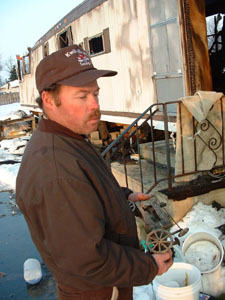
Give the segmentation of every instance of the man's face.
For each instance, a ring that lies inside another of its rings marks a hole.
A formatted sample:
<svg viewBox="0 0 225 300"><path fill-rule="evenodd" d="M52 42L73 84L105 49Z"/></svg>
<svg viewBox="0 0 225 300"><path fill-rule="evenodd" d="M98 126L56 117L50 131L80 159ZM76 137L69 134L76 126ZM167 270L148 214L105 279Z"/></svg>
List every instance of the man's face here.
<svg viewBox="0 0 225 300"><path fill-rule="evenodd" d="M52 115L51 119L64 126L76 133L81 134L88 134L96 130L98 126L100 119L100 110L98 102L99 88L96 80L86 85L81 87L77 87L67 86L62 85L59 92L59 100L61 103L59 106L53 105Z"/></svg>

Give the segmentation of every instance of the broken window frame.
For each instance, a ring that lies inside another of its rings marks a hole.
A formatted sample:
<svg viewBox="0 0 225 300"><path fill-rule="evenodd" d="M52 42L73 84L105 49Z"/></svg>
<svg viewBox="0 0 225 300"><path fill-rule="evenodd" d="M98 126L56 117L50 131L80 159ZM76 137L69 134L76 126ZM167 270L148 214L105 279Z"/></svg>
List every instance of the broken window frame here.
<svg viewBox="0 0 225 300"><path fill-rule="evenodd" d="M110 37L109 32L109 28L107 28L103 30L104 31L91 37L85 37L83 43L85 51L92 57L104 54L109 53L111 52ZM98 37L102 37L102 42L103 50L98 52L92 53L91 54L91 49L90 44L91 40L95 39L96 38L100 38Z"/></svg>
<svg viewBox="0 0 225 300"><path fill-rule="evenodd" d="M72 30L71 26L67 27L66 29L59 33L57 38L58 42L58 49L60 49L64 48L73 44L73 41ZM66 41L63 36L65 35L66 39ZM64 45L61 44L64 43Z"/></svg>

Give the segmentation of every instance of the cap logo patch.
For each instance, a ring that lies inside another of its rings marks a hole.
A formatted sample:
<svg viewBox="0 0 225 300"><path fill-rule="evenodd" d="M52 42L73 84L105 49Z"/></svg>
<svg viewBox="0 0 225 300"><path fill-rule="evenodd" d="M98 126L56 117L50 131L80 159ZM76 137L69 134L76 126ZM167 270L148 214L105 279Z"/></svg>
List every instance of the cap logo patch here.
<svg viewBox="0 0 225 300"><path fill-rule="evenodd" d="M72 50L66 53L65 54L66 57L69 57L73 55L73 54L77 54L77 59L81 66L87 65L91 65L92 63L90 57L85 53L87 52L85 52L80 49L72 49Z"/></svg>
<svg viewBox="0 0 225 300"><path fill-rule="evenodd" d="M86 65L91 65L91 58L90 60L89 56L87 56L84 52L83 54L79 54L78 57L78 62L79 62L81 66Z"/></svg>

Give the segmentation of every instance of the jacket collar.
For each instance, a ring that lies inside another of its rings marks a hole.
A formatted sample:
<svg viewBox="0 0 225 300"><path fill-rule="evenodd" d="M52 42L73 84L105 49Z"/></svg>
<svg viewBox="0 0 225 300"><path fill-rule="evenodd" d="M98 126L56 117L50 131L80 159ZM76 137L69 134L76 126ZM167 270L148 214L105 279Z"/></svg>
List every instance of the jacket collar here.
<svg viewBox="0 0 225 300"><path fill-rule="evenodd" d="M78 140L83 140L87 137L84 135L82 135L75 133L67 128L61 125L60 124L48 119L43 118L39 121L38 125L38 129L43 132L47 132L60 135L67 136L71 137Z"/></svg>

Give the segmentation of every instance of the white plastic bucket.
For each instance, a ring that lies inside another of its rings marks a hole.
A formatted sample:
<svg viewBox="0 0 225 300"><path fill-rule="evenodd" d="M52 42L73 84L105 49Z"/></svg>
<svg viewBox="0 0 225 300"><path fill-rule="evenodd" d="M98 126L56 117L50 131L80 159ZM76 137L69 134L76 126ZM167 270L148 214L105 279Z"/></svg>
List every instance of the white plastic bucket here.
<svg viewBox="0 0 225 300"><path fill-rule="evenodd" d="M160 276L156 276L153 282L153 289L155 294L156 300L173 300L177 299L178 300L199 300L199 295L201 287L201 274L198 268L192 265L185 263L179 262L175 262L168 271Z"/></svg>
<svg viewBox="0 0 225 300"><path fill-rule="evenodd" d="M28 258L24 263L24 278L27 283L31 284L35 284L39 282L42 278L42 272L40 262L36 259L32 258Z"/></svg>
<svg viewBox="0 0 225 300"><path fill-rule="evenodd" d="M187 250L190 246L196 242L203 241L208 241L212 243L217 246L217 247L220 252L220 259L217 265L206 271L201 271L202 274L209 273L213 272L219 268L223 260L224 250L222 245L219 239L215 236L207 232L196 232L198 233L194 233L188 236L185 240L182 247L182 251L185 258L185 254ZM202 261L201 264L204 264L204 261ZM210 254L209 252L208 256L208 258ZM186 260L188 263L187 259Z"/></svg>

